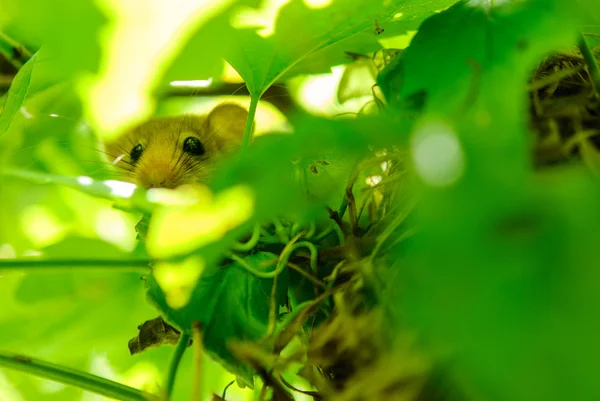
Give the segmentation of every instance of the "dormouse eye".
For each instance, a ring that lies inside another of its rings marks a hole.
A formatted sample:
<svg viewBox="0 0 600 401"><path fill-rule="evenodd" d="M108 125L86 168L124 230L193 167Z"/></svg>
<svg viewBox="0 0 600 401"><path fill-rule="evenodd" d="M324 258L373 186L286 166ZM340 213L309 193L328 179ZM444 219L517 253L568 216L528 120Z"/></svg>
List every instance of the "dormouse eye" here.
<svg viewBox="0 0 600 401"><path fill-rule="evenodd" d="M183 148L184 152L194 155L199 156L204 154L205 150L202 144L198 138L194 137L189 137L184 140Z"/></svg>
<svg viewBox="0 0 600 401"><path fill-rule="evenodd" d="M143 151L143 148L141 144L137 144L130 152L130 157L132 162L137 162L141 156Z"/></svg>

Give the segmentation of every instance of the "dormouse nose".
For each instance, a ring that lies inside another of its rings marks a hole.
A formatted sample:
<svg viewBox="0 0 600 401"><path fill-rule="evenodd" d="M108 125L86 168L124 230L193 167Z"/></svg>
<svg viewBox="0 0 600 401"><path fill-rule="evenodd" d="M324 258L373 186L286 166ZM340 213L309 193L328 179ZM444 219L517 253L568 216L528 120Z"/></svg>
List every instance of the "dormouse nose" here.
<svg viewBox="0 0 600 401"><path fill-rule="evenodd" d="M146 166L145 170L141 171L139 176L141 185L146 188L173 188L176 186L176 182L172 168L168 164L162 163L153 163Z"/></svg>

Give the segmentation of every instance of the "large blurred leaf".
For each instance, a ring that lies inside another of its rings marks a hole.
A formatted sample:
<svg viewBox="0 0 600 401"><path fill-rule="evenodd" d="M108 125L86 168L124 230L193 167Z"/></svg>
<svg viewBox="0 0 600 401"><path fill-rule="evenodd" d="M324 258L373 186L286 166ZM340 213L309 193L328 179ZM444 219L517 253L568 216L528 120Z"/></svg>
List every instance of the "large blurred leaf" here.
<svg viewBox="0 0 600 401"><path fill-rule="evenodd" d="M24 101L28 91L34 65L36 61L35 54L19 71L12 82L8 92L8 94L0 114L0 138L9 129L15 114L19 111Z"/></svg>
<svg viewBox="0 0 600 401"><path fill-rule="evenodd" d="M262 37L253 29L245 29L237 32L226 58L244 79L251 94L259 96L283 74L305 57L356 34L367 33L373 36L373 50L377 50L375 28L375 20L389 32L404 32L402 26L409 21L412 25L414 19L421 19L435 11L453 4L455 0L440 0L424 2L417 0L395 0L391 1L371 0L336 0L326 7L318 9L311 8L300 0L293 0L280 9L276 22L274 35Z"/></svg>
<svg viewBox="0 0 600 401"><path fill-rule="evenodd" d="M266 335L269 322L270 301L273 284L273 279L266 279L255 276L236 262L224 267L214 266L206 270L193 291L190 302L183 308L174 310L167 305L165 295L152 275L147 279L148 295L152 301L164 315L166 320L187 332L191 332L194 321L202 322L204 343L208 352L232 372L237 375L249 385L253 384L252 371L234 358L227 345L229 341L255 341ZM276 259L277 255L261 252L246 257L245 261L255 269L266 272L273 270L274 266L261 266L263 262ZM287 296L287 269L283 271L277 278L276 306L284 304Z"/></svg>
<svg viewBox="0 0 600 401"><path fill-rule="evenodd" d="M547 173L533 179L529 165L526 89L529 73L547 52L575 44L577 23L567 1L534 1L510 3L493 9L474 6L475 1L465 1L425 21L401 60L392 64L380 80L389 101L399 111L418 95L423 101L420 107L412 107L423 114L412 137L413 165L423 184L423 199L416 213L420 232L401 246L390 286L396 289L402 318L417 326L435 351L453 351L455 366L488 399L535 400L593 399L598 397L594 373L600 349L588 336L599 329L584 322L598 303L597 279L592 254L599 232L581 222L598 219L594 206L600 195L596 184L582 171ZM448 169L449 142L459 150L450 156L464 167L451 181L442 183L428 179L427 169ZM580 295L574 290L586 277L591 283ZM451 141L434 143L440 137Z"/></svg>

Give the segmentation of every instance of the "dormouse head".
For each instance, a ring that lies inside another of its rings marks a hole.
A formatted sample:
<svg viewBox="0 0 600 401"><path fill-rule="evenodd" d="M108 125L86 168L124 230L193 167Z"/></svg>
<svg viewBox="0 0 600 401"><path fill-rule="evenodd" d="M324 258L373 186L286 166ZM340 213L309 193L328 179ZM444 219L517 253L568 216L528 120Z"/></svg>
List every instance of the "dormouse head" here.
<svg viewBox="0 0 600 401"><path fill-rule="evenodd" d="M213 109L207 116L189 115L153 119L139 125L130 130L113 142L106 143L104 147L111 163L123 172L123 179L145 188L174 188L183 184L204 182L209 178L217 161L240 148L248 112L236 104L222 104Z"/></svg>

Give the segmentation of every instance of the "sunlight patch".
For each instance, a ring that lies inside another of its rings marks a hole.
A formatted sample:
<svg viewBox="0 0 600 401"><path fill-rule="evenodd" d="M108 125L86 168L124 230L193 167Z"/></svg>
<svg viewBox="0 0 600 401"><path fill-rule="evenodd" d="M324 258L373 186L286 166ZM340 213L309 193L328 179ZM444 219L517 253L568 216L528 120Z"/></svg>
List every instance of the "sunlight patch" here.
<svg viewBox="0 0 600 401"><path fill-rule="evenodd" d="M22 106L19 111L20 111L23 116L28 119L30 119L34 117L26 108Z"/></svg>
<svg viewBox="0 0 600 401"><path fill-rule="evenodd" d="M301 91L301 97L304 104L313 111L317 112L327 107L336 102L336 90L345 68L344 66L338 66L331 68L331 74L322 74L308 77L303 84Z"/></svg>
<svg viewBox="0 0 600 401"><path fill-rule="evenodd" d="M411 143L412 156L416 171L422 181L429 185L437 187L446 187L452 185L463 175L465 166L464 155L461 146L455 133L451 127L443 122L429 122L417 129L413 136Z"/></svg>
<svg viewBox="0 0 600 401"><path fill-rule="evenodd" d="M128 370L123 376L124 384L152 393L158 393L160 389L159 384L162 380L162 375L156 365L148 361L140 361Z"/></svg>
<svg viewBox="0 0 600 401"><path fill-rule="evenodd" d="M378 184L382 181L382 176L376 175L378 176L370 176L366 178L366 184L370 186L374 186Z"/></svg>
<svg viewBox="0 0 600 401"><path fill-rule="evenodd" d="M470 6L484 8L482 9L489 10L501 6L512 3L515 1L513 0L468 0L466 4Z"/></svg>
<svg viewBox="0 0 600 401"><path fill-rule="evenodd" d="M174 81L170 82L170 86L174 87L193 88L207 88L211 86L213 82L212 78L208 78L210 79L200 80L188 80Z"/></svg>
<svg viewBox="0 0 600 401"><path fill-rule="evenodd" d="M27 236L30 241L37 247L41 248L56 243L64 237L66 229L52 212L46 207L38 205L28 206L22 213L20 222L22 230Z"/></svg>
<svg viewBox="0 0 600 401"><path fill-rule="evenodd" d="M310 8L315 9L319 9L327 7L332 3L332 0L303 0L305 5Z"/></svg>
<svg viewBox="0 0 600 401"><path fill-rule="evenodd" d="M79 83L78 91L83 99L87 99L85 106L87 118L103 137L108 138L116 136L125 124L133 124L142 120L148 115L153 106L149 95L157 83L157 79L169 65L190 36L207 21L230 4L234 0L176 0L167 2L162 0L99 0L98 5L111 21L100 33L100 41L103 51L98 74L85 76Z"/></svg>
<svg viewBox="0 0 600 401"><path fill-rule="evenodd" d="M89 367L88 369L90 373L115 381L120 381L120 377L110 362L105 352L92 351L90 356ZM83 392L80 401L102 401L107 399L103 396L90 392Z"/></svg>
<svg viewBox="0 0 600 401"><path fill-rule="evenodd" d="M96 232L99 238L120 248L126 251L132 251L135 246L135 234L134 225L127 215L117 210L105 208L107 209L100 209L96 215L96 222L95 226Z"/></svg>
<svg viewBox="0 0 600 401"><path fill-rule="evenodd" d="M153 188L146 191L146 198L150 203L159 204L167 206L186 206L195 204L201 202L208 203L212 198L212 192L208 186L200 184L184 184L175 189L159 188Z"/></svg>
<svg viewBox="0 0 600 401"><path fill-rule="evenodd" d="M79 176L81 177L77 177L77 182L82 185L87 186L91 185L93 183L93 179L89 177L85 176Z"/></svg>
<svg viewBox="0 0 600 401"><path fill-rule="evenodd" d="M165 294L167 304L172 308L178 309L184 307L189 301L193 290L205 266L204 260L201 257L196 256L187 258L184 262L174 263L160 262L155 264L153 268L153 274L158 284Z"/></svg>
<svg viewBox="0 0 600 401"><path fill-rule="evenodd" d="M13 246L7 243L0 245L0 259L12 259L16 258L16 254L15 250Z"/></svg>
<svg viewBox="0 0 600 401"><path fill-rule="evenodd" d="M11 382L1 370L0 373L0 395L2 395L1 401L25 401L23 397L16 387Z"/></svg>
<svg viewBox="0 0 600 401"><path fill-rule="evenodd" d="M61 383L48 380L45 380L40 383L40 389L42 392L49 393L55 393L61 391L67 387L66 385Z"/></svg>
<svg viewBox="0 0 600 401"><path fill-rule="evenodd" d="M153 257L162 258L177 255L193 251L209 243L219 240L228 232L246 221L251 217L254 210L254 195L250 188L243 186L237 186L226 190L218 194L215 198L209 197L191 206L160 208L154 213L149 229L147 242L148 250Z"/></svg>
<svg viewBox="0 0 600 401"><path fill-rule="evenodd" d="M258 34L263 37L268 37L274 34L276 27L275 27L277 18L281 8L290 2L292 0L265 0L259 9L251 8L243 8L232 20L232 26L239 29L260 27L257 31Z"/></svg>
<svg viewBox="0 0 600 401"><path fill-rule="evenodd" d="M138 187L134 184L115 180L108 180L103 183L108 186L111 190L111 194L123 198L130 198Z"/></svg>

